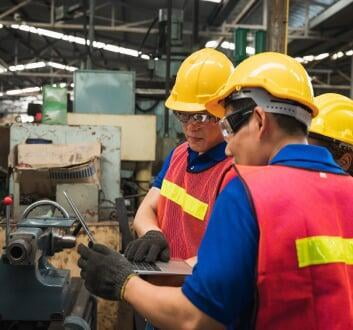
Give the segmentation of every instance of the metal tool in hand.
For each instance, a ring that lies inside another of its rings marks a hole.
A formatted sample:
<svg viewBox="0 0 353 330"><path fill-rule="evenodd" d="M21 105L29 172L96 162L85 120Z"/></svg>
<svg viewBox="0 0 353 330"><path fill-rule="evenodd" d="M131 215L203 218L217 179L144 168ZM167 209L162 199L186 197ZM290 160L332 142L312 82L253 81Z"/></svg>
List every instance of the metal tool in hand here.
<svg viewBox="0 0 353 330"><path fill-rule="evenodd" d="M75 214L75 215L79 221L86 233L89 239L92 243L95 243L95 239L92 234L92 233L88 227L83 217L75 204L72 199L67 193L66 191L63 191L63 193L69 204Z"/></svg>

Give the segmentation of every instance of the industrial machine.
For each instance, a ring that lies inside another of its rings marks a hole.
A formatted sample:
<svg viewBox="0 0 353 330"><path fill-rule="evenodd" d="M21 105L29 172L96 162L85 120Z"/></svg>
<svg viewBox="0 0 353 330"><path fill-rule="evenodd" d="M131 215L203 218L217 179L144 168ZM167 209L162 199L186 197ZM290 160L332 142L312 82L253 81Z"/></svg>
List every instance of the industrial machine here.
<svg viewBox="0 0 353 330"><path fill-rule="evenodd" d="M66 210L58 203L48 200L37 201L26 208L15 229L10 230L10 208L12 201L10 197L5 197L3 202L6 206L6 230L5 244L0 261L0 329L4 330L9 329L63 329L92 330L96 329L96 302L94 297L90 295L78 278L74 279L70 278L70 271L56 268L49 263L48 258L58 252L75 247L76 243L76 237L82 225L75 218L71 218ZM43 206L50 207L50 215L40 216L32 216L34 210ZM59 212L62 216L53 216Z"/></svg>

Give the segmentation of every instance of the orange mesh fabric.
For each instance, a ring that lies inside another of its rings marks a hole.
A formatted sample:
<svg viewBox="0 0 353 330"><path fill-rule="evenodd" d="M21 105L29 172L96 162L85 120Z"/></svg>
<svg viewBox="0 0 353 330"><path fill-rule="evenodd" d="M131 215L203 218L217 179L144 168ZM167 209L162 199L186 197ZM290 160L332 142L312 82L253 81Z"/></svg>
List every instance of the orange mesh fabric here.
<svg viewBox="0 0 353 330"><path fill-rule="evenodd" d="M228 158L220 162L211 168L199 173L191 173L187 172L187 142L176 148L171 159L170 165L163 182L157 212L159 225L166 237L168 241L172 258L179 258L186 259L197 255L197 251L206 228L212 208L224 175L230 167L232 160ZM167 183L168 192L163 194L164 189Z"/></svg>

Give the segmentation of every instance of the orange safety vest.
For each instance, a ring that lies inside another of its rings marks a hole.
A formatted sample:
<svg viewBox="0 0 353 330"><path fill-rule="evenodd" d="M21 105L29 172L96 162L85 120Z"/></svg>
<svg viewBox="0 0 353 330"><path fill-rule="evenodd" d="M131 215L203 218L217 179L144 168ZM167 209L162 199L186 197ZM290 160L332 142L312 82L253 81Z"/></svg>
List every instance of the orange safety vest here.
<svg viewBox="0 0 353 330"><path fill-rule="evenodd" d="M240 176L250 192L260 232L257 274L258 303L256 329L284 330L344 330L353 329L353 177L288 167L272 165L264 167L239 167Z"/></svg>
<svg viewBox="0 0 353 330"><path fill-rule="evenodd" d="M232 158L227 158L208 169L198 173L187 172L188 144L184 143L176 148L171 158L170 165L163 180L160 193L160 198L158 202L157 213L158 223L166 238L169 244L171 258L177 258L186 259L197 255L197 252L206 228L213 205L217 196L223 175L231 168Z"/></svg>

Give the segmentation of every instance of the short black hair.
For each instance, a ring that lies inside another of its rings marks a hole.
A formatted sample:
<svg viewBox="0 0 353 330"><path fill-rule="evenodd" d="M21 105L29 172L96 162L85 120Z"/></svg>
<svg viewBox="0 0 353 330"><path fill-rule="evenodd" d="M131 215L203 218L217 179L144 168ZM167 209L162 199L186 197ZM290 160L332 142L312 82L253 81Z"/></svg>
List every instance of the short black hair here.
<svg viewBox="0 0 353 330"><path fill-rule="evenodd" d="M308 129L305 124L299 121L295 118L290 116L281 114L271 113L275 119L279 127L285 132L290 135L294 136L298 135L302 135L306 136L308 133Z"/></svg>

